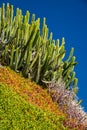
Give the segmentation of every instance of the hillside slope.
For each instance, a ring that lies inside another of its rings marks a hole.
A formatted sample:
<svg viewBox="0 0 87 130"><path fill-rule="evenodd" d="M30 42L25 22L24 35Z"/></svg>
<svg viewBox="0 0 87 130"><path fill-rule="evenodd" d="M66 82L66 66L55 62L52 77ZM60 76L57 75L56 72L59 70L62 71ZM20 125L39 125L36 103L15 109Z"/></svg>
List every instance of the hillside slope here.
<svg viewBox="0 0 87 130"><path fill-rule="evenodd" d="M4 67L0 69L0 81L1 83L5 83L9 88L14 88L12 89L16 91L14 92L16 92L20 95L26 100L30 103L40 108L45 111L49 111L55 113L57 115L61 115L62 112L60 111L58 111L58 106L52 102L52 100L48 94L46 90L44 90L38 85L37 85L33 82L32 82L28 79L26 79L22 77L18 74L17 74L9 68Z"/></svg>
<svg viewBox="0 0 87 130"><path fill-rule="evenodd" d="M0 126L0 130L8 130L6 129L13 130L68 130L63 127L64 114L59 110L58 112L58 108L57 105L53 103L50 97L47 93L47 92L42 89L34 83L29 82L31 81L26 80L18 75L14 72L8 68L0 68L0 121L1 119Z"/></svg>
<svg viewBox="0 0 87 130"><path fill-rule="evenodd" d="M43 89L39 86L29 80L24 78L7 67L4 67L0 68L0 118L1 122L0 126L0 130L8 130L6 129L13 130L79 130L79 128L75 129L73 129L70 127L68 119L67 119L65 114L61 111L57 104L53 102L46 90ZM66 123L64 122L67 122L67 125L64 125L68 128L66 128L62 125ZM73 126L73 121L71 121L72 124ZM80 129L81 130L81 126Z"/></svg>
<svg viewBox="0 0 87 130"><path fill-rule="evenodd" d="M0 100L1 98L0 103L0 130L8 130L6 129L11 130L65 130L61 122L62 122L62 118L61 116L57 117L55 117L52 113L48 112L45 112L38 108L33 105L32 105L26 101L19 95L10 88L9 88L6 86L0 83Z"/></svg>

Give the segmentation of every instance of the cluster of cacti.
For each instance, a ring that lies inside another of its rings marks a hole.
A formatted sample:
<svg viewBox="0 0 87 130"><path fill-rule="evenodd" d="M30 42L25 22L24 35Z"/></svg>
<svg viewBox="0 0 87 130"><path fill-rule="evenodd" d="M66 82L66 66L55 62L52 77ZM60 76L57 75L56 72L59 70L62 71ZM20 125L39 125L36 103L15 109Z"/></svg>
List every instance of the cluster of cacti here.
<svg viewBox="0 0 87 130"><path fill-rule="evenodd" d="M11 67L15 71L19 72L21 71L24 77L29 77L30 79L35 81L40 84L44 81L49 81L53 80L58 81L59 78L62 77L66 85L66 88L69 88L72 84L75 88L77 84L77 80L75 77L74 67L77 63L76 61L75 63L75 58L73 54L74 49L72 48L68 59L64 61L63 60L65 56L66 53L65 48L65 42L63 37L62 40L62 44L59 43L59 40L53 40L52 35L52 33L49 34L49 32L48 28L46 24L46 18L44 18L43 23L42 30L41 32L40 25L40 19L35 20L35 15L33 14L31 19L30 15L31 14L27 11L25 16L22 15L22 12L18 7L16 11L16 16L14 16L13 10L13 6L8 4L7 4L6 8L4 4L3 4L1 9L0 7L0 61L2 65L6 65ZM32 19L31 20L31 21L28 20Z"/></svg>
<svg viewBox="0 0 87 130"><path fill-rule="evenodd" d="M48 89L49 93L52 98L53 101L57 102L59 106L64 112L64 113L68 114L69 120L71 119L75 120L73 127L79 126L80 125L84 125L84 127L87 122L87 115L84 111L80 104L81 103L81 99L80 102L77 97L76 96L76 95L73 90L73 88L71 91L67 89L65 89L65 85L62 79L60 78L59 82L56 83L54 82L53 81L48 83Z"/></svg>

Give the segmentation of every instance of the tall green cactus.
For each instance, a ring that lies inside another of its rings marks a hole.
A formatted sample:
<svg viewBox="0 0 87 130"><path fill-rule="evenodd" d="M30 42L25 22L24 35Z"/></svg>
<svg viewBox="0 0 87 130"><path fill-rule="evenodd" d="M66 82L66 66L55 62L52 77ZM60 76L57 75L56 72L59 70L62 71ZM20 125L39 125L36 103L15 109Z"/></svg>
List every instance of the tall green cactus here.
<svg viewBox="0 0 87 130"><path fill-rule="evenodd" d="M43 81L49 81L53 80L58 81L60 77L63 78L64 81L66 85L66 88L70 88L73 83L73 85L74 91L77 84L77 80L75 76L74 67L77 63L74 56L73 57L74 48L72 48L69 56L67 60L64 61L65 54L66 54L64 37L63 39L62 37L62 41L61 45L59 39L57 40L53 40L52 33L49 34L49 30L46 24L46 18L43 19L43 21L42 30L40 27L40 19L39 17L36 21L35 16L35 14L32 15L31 22L30 19L30 15L29 11L27 11L25 16L22 15L22 11L18 7L16 11L16 16L14 16L14 13L13 6L8 3L6 7L4 3L0 9L0 61L3 65L7 65L9 66L16 71L21 71L24 77L27 77L35 81L40 84L43 84Z"/></svg>

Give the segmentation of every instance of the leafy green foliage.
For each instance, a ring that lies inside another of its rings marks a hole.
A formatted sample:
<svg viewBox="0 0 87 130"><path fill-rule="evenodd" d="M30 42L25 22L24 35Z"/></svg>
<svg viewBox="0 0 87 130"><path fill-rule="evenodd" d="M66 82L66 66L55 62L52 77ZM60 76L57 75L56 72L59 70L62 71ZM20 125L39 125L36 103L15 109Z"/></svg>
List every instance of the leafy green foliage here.
<svg viewBox="0 0 87 130"><path fill-rule="evenodd" d="M59 40L53 40L52 35L52 33L48 34L49 30L46 24L46 18L43 19L42 31L40 28L40 19L39 17L36 21L35 19L35 15L33 13L32 18L30 22L30 15L29 11L27 11L25 16L22 15L22 12L18 7L16 11L16 15L15 17L13 11L13 6L8 3L6 7L5 8L5 4L2 5L2 8L0 8L0 61L2 65L6 65L11 67L15 71L19 72L21 71L24 77L27 77L36 82L39 84L43 84L43 81L51 81L53 80L58 81L59 78L62 77L66 85L66 88L69 88L72 84L72 87L76 87L77 83L77 79L75 77L74 66L78 63L74 61L76 60L75 56L73 56L73 53L74 49L72 48L69 56L67 60L64 61L65 54L66 54L64 37L63 39L62 37L62 43L60 44Z"/></svg>
<svg viewBox="0 0 87 130"><path fill-rule="evenodd" d="M63 123L64 118L61 116L59 116L55 117L52 113L48 112L45 112L38 108L30 104L19 95L10 88L9 88L5 85L1 83L0 84L0 128L1 130L5 130L9 129L10 130L30 130L28 129L33 130L67 130L67 128L66 128L62 125Z"/></svg>

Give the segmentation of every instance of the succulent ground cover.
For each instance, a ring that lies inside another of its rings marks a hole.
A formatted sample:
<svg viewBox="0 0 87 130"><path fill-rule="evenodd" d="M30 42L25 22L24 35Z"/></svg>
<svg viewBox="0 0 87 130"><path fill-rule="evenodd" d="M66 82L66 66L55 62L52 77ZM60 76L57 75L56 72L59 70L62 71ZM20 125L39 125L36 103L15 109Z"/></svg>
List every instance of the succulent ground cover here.
<svg viewBox="0 0 87 130"><path fill-rule="evenodd" d="M56 120L56 118L60 117L62 121L62 125L66 127L69 130L69 129L72 130L78 130L80 127L80 130L83 130L83 125L81 125L77 127L75 127L75 121L77 120L73 120L73 118L70 119L68 115L65 112L64 113L56 102L54 103L51 98L47 91L47 89L42 89L41 86L37 85L35 84L37 83L32 82L28 79L26 79L22 77L18 74L14 72L14 71L7 67L4 67L0 68L0 90L1 88L0 95L3 90L3 95L0 99L2 98L2 104L0 101L0 111L3 111L1 110L5 108L1 107L4 105L4 100L9 101L9 99L10 97L11 99L13 94L17 95L16 100L15 100L14 96L13 96L12 102L14 99L15 108L11 108L14 106L12 105L8 106L9 104L7 103L7 111L12 109L16 110L14 109L19 106L17 106L17 101L21 102L21 105L20 105L18 109L22 109L20 107L23 107L25 102L28 104L28 103L36 108L37 108L45 113L50 113L55 116L51 118L54 120ZM9 115L5 114L7 112L5 112L2 117L5 115L6 120ZM32 124L33 126L32 130L34 129L33 121L34 122L36 120L31 119L33 120ZM19 99L20 98L24 101L19 101ZM27 116L25 120L27 120L28 116ZM57 129L57 123L55 128ZM27 108L24 108L24 112L26 109ZM9 97L9 92L11 96ZM20 114L19 116L18 118L20 118ZM38 129L36 126L36 130ZM3 124L6 122L1 123ZM34 110L37 111L37 109ZM22 120L21 118L20 122ZM43 125L41 128L43 127L44 129ZM6 95L7 92L7 97ZM12 110L12 112L11 115L13 112ZM17 118L16 120L17 123ZM4 92L5 90L5 94ZM8 91L12 91L10 92ZM20 104L19 102L18 104ZM48 116L47 118L49 118ZM59 122L61 122L60 120ZM50 128L49 126L48 128ZM61 128L60 130L62 130ZM9 123L9 120L8 121ZM22 126L23 128L23 125Z"/></svg>
<svg viewBox="0 0 87 130"><path fill-rule="evenodd" d="M1 118L0 127L2 129L15 129L13 130L20 129L27 129L38 130L38 129L42 130L46 129L49 130L51 129L56 130L58 129L63 130L61 129L67 130L63 125L63 123L65 119L64 115L61 110L58 110L58 106L52 102L51 98L50 97L47 93L47 92L43 90L40 86L38 86L34 83L32 83L22 77L21 77L11 70L6 68L2 68L1 70L0 68L0 120Z"/></svg>
<svg viewBox="0 0 87 130"><path fill-rule="evenodd" d="M0 71L0 82L7 84L10 88L12 88L20 95L28 101L36 106L37 106L44 110L44 111L48 110L55 113L57 115L59 115L63 112L59 111L58 113L58 106L55 106L57 105L53 103L51 98L50 97L47 92L47 90L43 90L40 86L38 86L34 83L27 79L25 79L18 74L17 74L9 68L3 67L5 68L1 68Z"/></svg>
<svg viewBox="0 0 87 130"><path fill-rule="evenodd" d="M10 88L9 88L5 85L1 83L0 84L0 129L3 130L8 130L6 129L13 130L66 130L68 129L64 127L62 122L64 121L63 116L57 116L57 117L53 114L48 111L49 112L45 112L37 107L31 104L25 100L18 94Z"/></svg>

